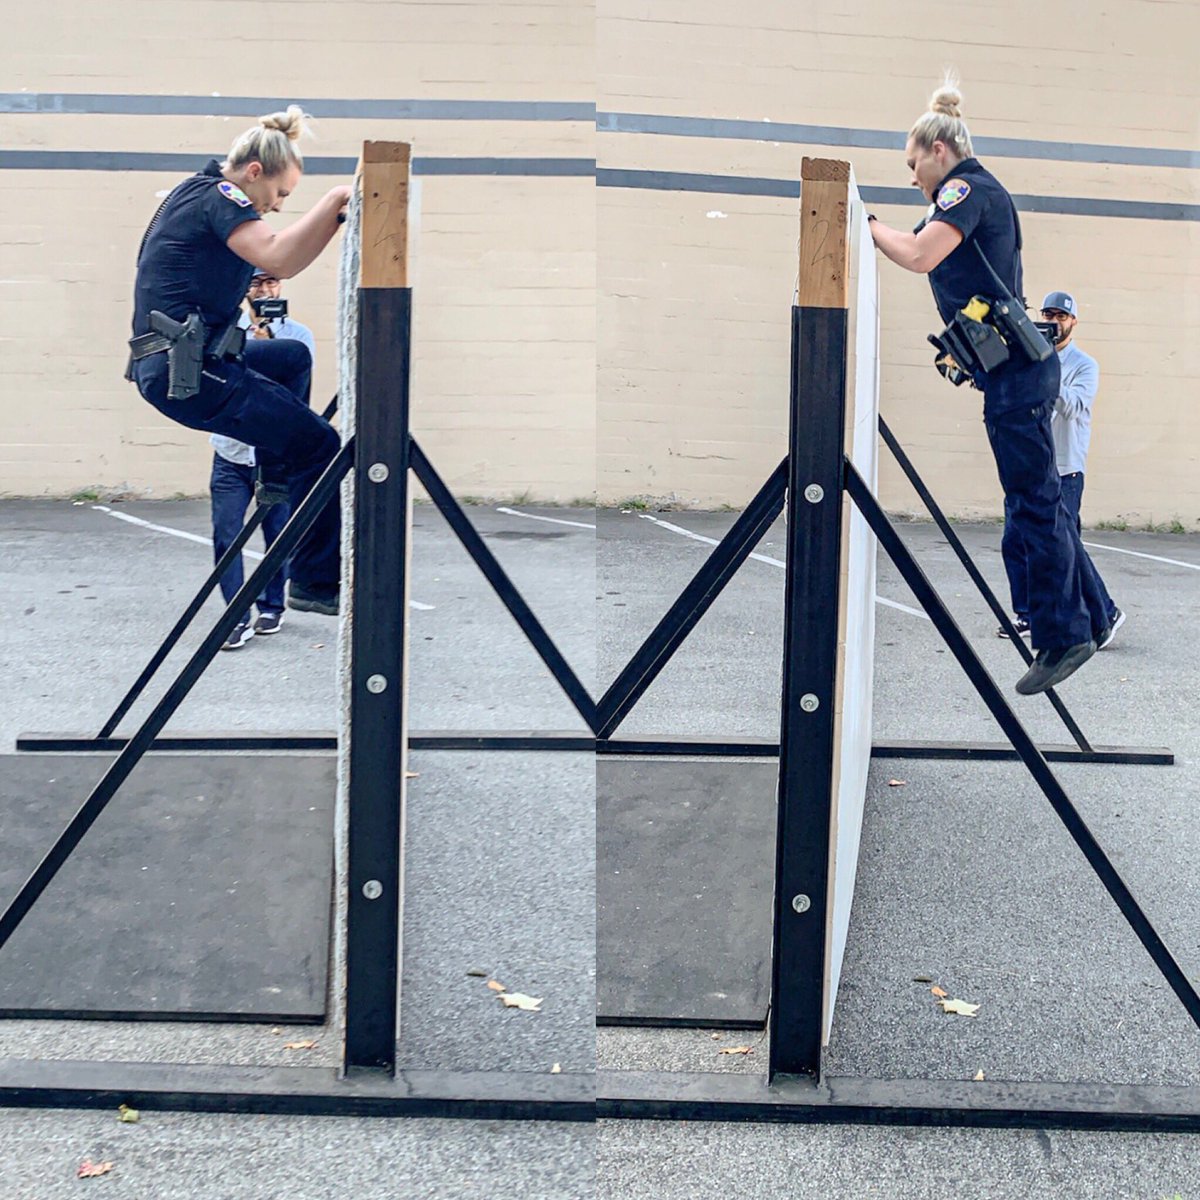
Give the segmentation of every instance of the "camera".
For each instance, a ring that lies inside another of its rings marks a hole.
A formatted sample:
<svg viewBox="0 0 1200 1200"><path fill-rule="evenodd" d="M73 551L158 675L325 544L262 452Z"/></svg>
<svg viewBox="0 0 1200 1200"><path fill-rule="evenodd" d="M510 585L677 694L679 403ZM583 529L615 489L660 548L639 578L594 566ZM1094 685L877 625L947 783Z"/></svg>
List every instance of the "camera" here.
<svg viewBox="0 0 1200 1200"><path fill-rule="evenodd" d="M1034 326L1051 346L1055 346L1061 339L1061 332L1059 327L1056 322L1038 321L1033 321Z"/></svg>
<svg viewBox="0 0 1200 1200"><path fill-rule="evenodd" d="M288 301L284 298L262 298L252 300L251 305L256 318L269 320L282 318L286 317L288 310Z"/></svg>

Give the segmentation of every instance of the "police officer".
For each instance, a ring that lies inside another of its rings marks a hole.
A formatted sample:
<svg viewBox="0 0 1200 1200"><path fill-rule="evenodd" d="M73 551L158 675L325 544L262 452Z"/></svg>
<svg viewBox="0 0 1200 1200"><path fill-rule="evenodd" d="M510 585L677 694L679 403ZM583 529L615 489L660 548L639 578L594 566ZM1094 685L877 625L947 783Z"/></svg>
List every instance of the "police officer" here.
<svg viewBox="0 0 1200 1200"><path fill-rule="evenodd" d="M163 415L188 427L237 439L255 448L261 476L260 502L287 499L295 510L339 449L339 437L330 425L306 406L312 363L307 347L295 340L243 340L237 328L239 307L256 267L279 279L294 276L314 261L334 235L350 194L349 186L334 187L310 211L285 230L276 232L261 217L278 210L300 181L303 165L297 142L307 128L302 109L291 105L286 112L271 114L237 138L224 162L210 161L204 169L176 186L151 222L139 253L134 299L131 375L141 395ZM333 615L338 612L340 515L337 503L328 505L298 545L291 561L290 608ZM198 387L188 384L186 367L200 357L197 339L204 345Z"/></svg>
<svg viewBox="0 0 1200 1200"><path fill-rule="evenodd" d="M1062 502L1068 517L1082 538L1080 511L1091 431L1092 411L1101 378L1098 363L1075 343L1074 334L1078 321L1076 300L1064 290L1049 293L1042 302L1041 319L1055 329L1054 340L1061 373L1060 389L1054 405L1051 428L1056 451ZM1028 636L1029 586L1024 543L1009 518L1009 505L1006 501L1006 518L1001 550L1010 585L1016 632L1022 636ZM1125 621L1125 614L1112 600L1094 563L1086 553L1083 560L1085 589L1095 588L1109 620L1105 636L1097 642L1102 651ZM1006 627L999 629L998 636L1009 637Z"/></svg>
<svg viewBox="0 0 1200 1200"><path fill-rule="evenodd" d="M1038 362L1011 336L1007 336L1009 359L987 371L974 371L973 383L984 392L984 421L1005 496L1027 551L1031 602L1032 643L1039 649L1034 662L1015 687L1020 694L1035 694L1059 684L1088 660L1107 633L1108 613L1083 584L1079 535L1061 507L1059 479L1050 427L1052 407L1059 390L1059 361L1044 342L1034 339L1045 358ZM974 157L970 136L961 116L961 93L950 79L932 97L929 110L918 119L907 138L906 155L913 182L931 203L929 213L911 234L870 220L874 243L885 256L906 269L929 276L939 314L947 324L977 296L1002 299L993 271L1011 296L1022 296L1021 234L1015 207L1003 186ZM991 269L979 258L978 245Z"/></svg>

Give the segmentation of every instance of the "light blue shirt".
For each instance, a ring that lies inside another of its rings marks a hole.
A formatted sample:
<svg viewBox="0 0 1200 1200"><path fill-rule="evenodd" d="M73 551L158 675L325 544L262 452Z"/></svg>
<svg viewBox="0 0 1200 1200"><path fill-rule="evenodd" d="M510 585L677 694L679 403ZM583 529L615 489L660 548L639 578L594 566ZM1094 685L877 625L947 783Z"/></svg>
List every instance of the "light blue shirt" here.
<svg viewBox="0 0 1200 1200"><path fill-rule="evenodd" d="M255 466L254 448L233 438L217 434L212 434L210 441L216 453L226 460L240 465ZM307 347L315 365L315 342L311 330L306 326L287 317L271 321L272 332L275 338L284 338L299 341ZM249 318L244 309L239 317L239 325L243 328L248 328L250 324Z"/></svg>
<svg viewBox="0 0 1200 1200"><path fill-rule="evenodd" d="M1085 471L1091 433L1092 410L1099 384L1099 370L1097 362L1072 342L1059 352L1061 375L1060 391L1054 405L1051 425L1059 474L1064 475Z"/></svg>

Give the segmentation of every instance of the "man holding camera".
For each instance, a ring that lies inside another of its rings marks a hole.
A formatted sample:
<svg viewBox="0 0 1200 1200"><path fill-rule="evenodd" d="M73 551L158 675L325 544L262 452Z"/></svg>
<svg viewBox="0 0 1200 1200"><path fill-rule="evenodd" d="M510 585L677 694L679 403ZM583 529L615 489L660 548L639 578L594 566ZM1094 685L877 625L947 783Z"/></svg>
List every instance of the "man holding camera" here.
<svg viewBox="0 0 1200 1200"><path fill-rule="evenodd" d="M1099 364L1075 344L1072 337L1078 321L1076 302L1071 294L1059 290L1048 294L1043 301L1041 315L1044 325L1052 328L1062 377L1050 420L1059 476L1062 508L1078 533L1082 532L1080 512L1091 429L1092 409L1099 385ZM1009 581L1016 631L1021 636L1029 636L1030 595L1028 561L1025 543L1012 518L1010 502L1006 497L1002 554ZM1083 586L1095 596L1109 620L1097 642L1097 649L1106 647L1125 620L1125 613L1115 605L1088 554L1082 551ZM1007 630L1001 627L997 636L1008 637Z"/></svg>
<svg viewBox="0 0 1200 1200"><path fill-rule="evenodd" d="M218 561L240 533L255 490L256 462L254 448L231 437L213 434L210 439L215 451L210 482L214 556ZM309 328L287 316L287 301L281 297L281 280L262 270L255 271L246 294L248 311L244 310L239 321L249 336L260 339L290 339L302 343L309 351L311 371L315 342ZM249 613L231 633L221 649L234 650L243 647L253 636L278 633L283 623L286 567L271 579L257 599L258 618L251 624ZM291 507L285 500L268 506L262 526L265 545L268 549L290 518ZM219 580L222 593L227 605L243 584L243 568L240 555Z"/></svg>

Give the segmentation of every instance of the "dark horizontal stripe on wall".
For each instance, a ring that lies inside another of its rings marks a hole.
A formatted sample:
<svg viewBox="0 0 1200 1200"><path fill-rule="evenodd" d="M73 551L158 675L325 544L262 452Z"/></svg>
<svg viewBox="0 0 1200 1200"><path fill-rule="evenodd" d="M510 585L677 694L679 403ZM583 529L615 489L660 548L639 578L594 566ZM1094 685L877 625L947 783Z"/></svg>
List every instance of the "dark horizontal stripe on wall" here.
<svg viewBox="0 0 1200 1200"><path fill-rule="evenodd" d="M762 121L696 118L624 113L597 113L596 126L599 132L641 133L729 140L746 140L867 149L888 149L902 152L906 143L906 132ZM980 156L989 156L1157 167L1200 168L1200 151L991 137L973 138L974 148Z"/></svg>
<svg viewBox="0 0 1200 1200"><path fill-rule="evenodd" d="M595 120L595 104L580 102L396 99L359 100L343 99L259 97L120 95L110 94L0 93L0 113L119 115L160 115L243 116L251 118L284 108L290 103L298 104L316 118L350 118L434 120L591 121Z"/></svg>
<svg viewBox="0 0 1200 1200"><path fill-rule="evenodd" d="M0 169L173 172L186 173L200 169L206 160L204 154L83 151L0 150ZM412 163L413 174L419 176L477 176L592 177L595 171L595 160L584 158L416 157ZM357 169L357 159L348 157L308 157L305 161L305 173L314 176L352 176Z"/></svg>
<svg viewBox="0 0 1200 1200"><path fill-rule="evenodd" d="M597 172L597 185L604 187L734 195L799 198L799 181L655 171L600 168ZM1200 205L1014 194L1014 200L1021 212L1176 221L1200 221ZM915 189L865 186L859 189L863 200L871 204L894 204L926 208L927 202Z"/></svg>

